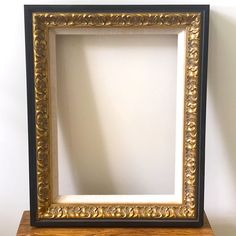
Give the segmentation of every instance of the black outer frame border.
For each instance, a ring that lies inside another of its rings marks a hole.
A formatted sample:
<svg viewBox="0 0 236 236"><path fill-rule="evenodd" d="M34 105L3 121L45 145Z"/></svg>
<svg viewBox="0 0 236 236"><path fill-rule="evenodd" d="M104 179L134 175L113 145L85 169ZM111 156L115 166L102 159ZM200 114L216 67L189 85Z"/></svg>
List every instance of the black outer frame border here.
<svg viewBox="0 0 236 236"><path fill-rule="evenodd" d="M204 222L204 184L205 162L205 131L206 109L207 68L208 50L209 15L209 5L24 5L25 21L25 36L26 58L27 86L28 123L29 162L30 184L30 221L32 226L49 227L72 227L76 226L83 227L201 227ZM200 12L202 17L200 51L201 49L200 60L199 95L200 100L198 110L198 131L199 129L198 142L197 179L196 183L198 195L196 200L197 214L197 218L193 219L162 219L152 220L139 218L141 219L37 219L37 188L36 165L36 146L35 139L36 135L35 124L35 111L34 76L33 51L32 24L32 12L61 12L73 12L77 11L84 12L160 12Z"/></svg>

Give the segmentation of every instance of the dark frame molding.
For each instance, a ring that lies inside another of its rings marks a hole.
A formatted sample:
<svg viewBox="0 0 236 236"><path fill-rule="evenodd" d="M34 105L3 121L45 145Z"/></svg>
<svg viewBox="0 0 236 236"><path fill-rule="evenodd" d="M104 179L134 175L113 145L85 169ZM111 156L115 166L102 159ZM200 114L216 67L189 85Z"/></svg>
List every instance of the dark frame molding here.
<svg viewBox="0 0 236 236"><path fill-rule="evenodd" d="M62 227L80 226L99 227L154 227L158 226L165 227L199 227L203 225L204 201L204 188L205 154L205 130L206 108L207 67L208 47L209 15L209 5L121 5L25 5L25 37L26 47L27 81L28 115L28 131L29 153L30 192L30 199L31 225L43 227L55 226ZM193 219L189 218L185 219L147 219L39 219L37 209L38 208L37 197L38 192L37 187L37 181L36 170L37 166L36 159L36 153L35 102L34 64L32 22L32 14L35 12L61 12L65 13L74 12L89 12L93 13L102 12L150 12L176 12L180 13L185 12L199 12L201 16L200 55L199 62L200 67L199 82L199 96L200 100L198 104L198 129L199 133L198 138L197 175L196 184L198 193L196 201L197 213L197 217Z"/></svg>

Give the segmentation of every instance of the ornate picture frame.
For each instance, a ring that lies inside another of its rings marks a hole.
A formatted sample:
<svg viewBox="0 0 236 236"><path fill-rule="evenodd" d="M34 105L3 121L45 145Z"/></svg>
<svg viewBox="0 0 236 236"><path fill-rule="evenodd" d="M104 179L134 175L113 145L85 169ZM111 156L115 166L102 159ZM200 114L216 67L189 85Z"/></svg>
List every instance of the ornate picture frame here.
<svg viewBox="0 0 236 236"><path fill-rule="evenodd" d="M112 6L100 5L96 6L90 5L58 5L52 6L40 5L25 5L25 28L26 50L27 76L28 110L29 144L30 188L30 199L31 225L36 226L96 226L100 227L109 226L169 226L198 227L203 225L204 191L204 171L206 96L209 9L209 5L162 5ZM128 203L124 202L116 203L61 203L53 201L52 160L52 147L50 93L49 83L50 79L48 54L49 48L49 30L57 28L67 28L68 30L76 28L137 28L141 29L150 27L174 29L184 29L186 33L184 106L183 135L183 186L181 203L158 203L152 202Z"/></svg>

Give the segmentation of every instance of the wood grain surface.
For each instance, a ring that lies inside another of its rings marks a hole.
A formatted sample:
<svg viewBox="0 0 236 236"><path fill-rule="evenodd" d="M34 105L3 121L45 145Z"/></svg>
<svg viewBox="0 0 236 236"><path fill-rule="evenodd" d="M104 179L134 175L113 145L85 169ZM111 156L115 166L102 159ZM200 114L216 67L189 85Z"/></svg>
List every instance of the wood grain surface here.
<svg viewBox="0 0 236 236"><path fill-rule="evenodd" d="M32 236L30 235L39 236L54 236L77 235L96 236L94 235L102 236L107 235L112 236L116 235L127 236L135 235L139 236L144 235L160 236L165 235L172 236L170 235L193 236L210 236L214 235L206 215L205 216L205 222L203 227L199 228L38 228L30 226L30 214L28 210L23 213L21 221L17 232L17 236Z"/></svg>

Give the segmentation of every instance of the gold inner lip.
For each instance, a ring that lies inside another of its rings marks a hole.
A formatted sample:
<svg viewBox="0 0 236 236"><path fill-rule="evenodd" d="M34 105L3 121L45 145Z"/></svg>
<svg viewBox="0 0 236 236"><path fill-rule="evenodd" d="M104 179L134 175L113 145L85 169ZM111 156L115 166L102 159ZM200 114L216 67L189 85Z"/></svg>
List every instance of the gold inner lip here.
<svg viewBox="0 0 236 236"><path fill-rule="evenodd" d="M36 138L37 192L38 218L126 218L145 218L149 219L166 218L196 218L196 206L197 190L195 184L196 179L197 143L197 124L198 90L199 65L200 43L201 17L200 13L159 13L84 13L61 13L33 13L33 36L34 58L35 99ZM50 27L146 27L150 26L163 28L167 27L176 28L185 28L187 32L186 55L186 65L185 92L184 131L183 192L183 204L134 204L98 204L94 205L88 204L62 204L52 203L52 196L51 166L50 109L49 77L48 50L48 31Z"/></svg>

